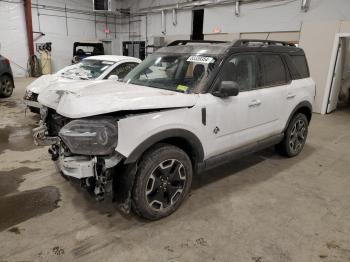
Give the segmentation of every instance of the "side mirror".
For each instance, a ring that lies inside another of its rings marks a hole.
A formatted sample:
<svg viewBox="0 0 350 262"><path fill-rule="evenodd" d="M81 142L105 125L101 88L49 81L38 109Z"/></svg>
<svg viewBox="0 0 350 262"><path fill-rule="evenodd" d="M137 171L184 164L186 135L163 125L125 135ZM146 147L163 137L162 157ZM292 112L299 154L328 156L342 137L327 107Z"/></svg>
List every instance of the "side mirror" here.
<svg viewBox="0 0 350 262"><path fill-rule="evenodd" d="M116 75L111 75L107 78L110 80L113 80L118 81L119 79L120 78Z"/></svg>
<svg viewBox="0 0 350 262"><path fill-rule="evenodd" d="M239 93L239 87L237 83L233 81L222 81L220 84L219 89L212 94L215 96L220 97L225 98L223 97L237 96Z"/></svg>

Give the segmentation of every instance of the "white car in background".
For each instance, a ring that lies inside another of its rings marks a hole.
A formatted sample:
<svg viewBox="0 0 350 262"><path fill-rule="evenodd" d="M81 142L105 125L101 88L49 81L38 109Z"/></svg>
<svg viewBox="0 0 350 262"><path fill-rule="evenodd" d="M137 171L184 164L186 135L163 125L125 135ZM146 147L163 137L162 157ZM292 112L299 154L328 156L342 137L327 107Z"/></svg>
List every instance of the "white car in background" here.
<svg viewBox="0 0 350 262"><path fill-rule="evenodd" d="M37 99L40 93L50 87L54 86L58 87L64 85L74 85L79 86L79 83L88 80L100 80L111 79L115 80L122 79L134 68L142 61L137 58L125 56L102 55L100 56L93 56L83 59L80 63L68 66L62 69L55 74L49 75L44 75L40 77L27 86L24 101L28 108L35 113L39 113L41 106Z"/></svg>

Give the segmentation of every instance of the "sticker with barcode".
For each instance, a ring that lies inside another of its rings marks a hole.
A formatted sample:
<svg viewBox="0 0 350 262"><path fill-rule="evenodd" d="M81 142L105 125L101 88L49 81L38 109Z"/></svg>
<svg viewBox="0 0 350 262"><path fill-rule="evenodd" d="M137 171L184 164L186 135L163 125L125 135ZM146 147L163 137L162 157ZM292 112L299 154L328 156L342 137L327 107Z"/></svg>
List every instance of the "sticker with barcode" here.
<svg viewBox="0 0 350 262"><path fill-rule="evenodd" d="M215 60L211 57L199 56L190 56L187 60L188 62L203 63L210 63L214 61Z"/></svg>

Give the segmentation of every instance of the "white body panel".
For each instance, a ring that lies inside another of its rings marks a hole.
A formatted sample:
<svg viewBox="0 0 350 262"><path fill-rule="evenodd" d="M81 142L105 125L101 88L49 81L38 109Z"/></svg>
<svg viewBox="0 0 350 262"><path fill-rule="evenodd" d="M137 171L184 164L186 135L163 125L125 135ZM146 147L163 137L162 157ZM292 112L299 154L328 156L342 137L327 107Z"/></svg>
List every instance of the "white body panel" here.
<svg viewBox="0 0 350 262"><path fill-rule="evenodd" d="M235 97L221 98L213 96L209 94L206 95L206 100L208 116L208 122L210 126L211 132L208 132L208 143L210 143L210 148L209 157L232 150L281 132L282 128L282 121L285 125L285 119L281 114L281 110L276 110L276 108L282 108L283 91L287 86L280 86L278 87L261 89L243 92ZM217 127L220 129L216 135L213 131Z"/></svg>
<svg viewBox="0 0 350 262"><path fill-rule="evenodd" d="M107 113L122 111L134 110L155 109L170 108L191 107L196 104L198 97L196 94L187 94L154 88L134 85L109 80L107 81L95 81L88 84L84 84L80 86L73 85L57 86L53 86L39 95L38 99L40 103L48 107L53 108L61 115L71 118L78 118L85 117Z"/></svg>
<svg viewBox="0 0 350 262"><path fill-rule="evenodd" d="M161 111L155 113L135 115L119 120L118 125L118 144L116 150L127 158L135 148L148 138L162 131L173 129L182 129L192 132L202 142L204 153L206 156L206 151L211 150L206 146L210 145L207 142L207 132L209 129L202 124L201 117L201 107L199 105L189 108L184 108Z"/></svg>
<svg viewBox="0 0 350 262"><path fill-rule="evenodd" d="M162 111L154 113L129 116L119 121L118 126L119 137L116 151L127 157L132 153L134 149L149 137L162 131L173 129L183 129L191 132L197 136L201 142L204 150L204 159L238 148L274 135L282 133L287 123L290 116L297 105L303 101L307 101L312 104L314 100L315 92L315 82L310 78L306 79L296 80L287 85L262 89L240 93L237 97L223 98L216 97L211 94L200 94L196 103L193 107L187 108ZM207 115L206 120L207 124L203 126L201 115L201 108L206 108ZM253 100L260 100L260 104L255 106L250 106ZM217 134L213 132L217 126L220 130ZM291 98L291 94L295 94L295 96ZM181 95L178 99L182 99Z"/></svg>
<svg viewBox="0 0 350 262"><path fill-rule="evenodd" d="M289 84L288 88L286 88L284 97L283 102L284 113L283 118L288 120L289 117L292 113L295 108L300 102L304 101L308 101L313 106L316 94L316 89L314 80L311 78L306 78L304 79L294 80Z"/></svg>
<svg viewBox="0 0 350 262"><path fill-rule="evenodd" d="M287 85L273 87L243 92L234 97L221 98L208 94L187 94L159 89L111 81L97 81L86 85L76 86L67 85L54 88L53 87L39 95L39 102L55 110L61 115L71 118L78 118L120 111L131 111L130 115L118 121L118 144L116 150L126 158L143 142L149 137L162 131L173 129L184 129L194 134L202 143L205 159L249 144L283 132L289 118L296 106L303 101L313 102L315 94L315 84L312 79L294 80ZM147 113L132 113L132 111L144 109L170 109ZM206 107L207 117L207 124L203 126L201 109ZM213 132L216 128L220 129L217 133Z"/></svg>

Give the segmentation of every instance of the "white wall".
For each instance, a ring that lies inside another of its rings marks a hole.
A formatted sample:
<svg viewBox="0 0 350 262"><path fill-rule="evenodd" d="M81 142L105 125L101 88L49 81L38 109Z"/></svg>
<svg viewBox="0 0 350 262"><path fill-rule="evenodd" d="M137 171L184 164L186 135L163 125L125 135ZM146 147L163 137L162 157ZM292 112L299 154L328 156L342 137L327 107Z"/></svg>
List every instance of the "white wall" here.
<svg viewBox="0 0 350 262"><path fill-rule="evenodd" d="M333 20L350 20L350 0L311 0L310 10L305 13L300 10L301 0L279 0L267 3L241 4L241 8L240 17L234 16L234 5L229 5L213 7L205 7L203 34L212 34L214 28L219 28L221 33L228 33L265 32L279 32L300 31L303 22ZM166 24L167 30L166 35L187 35L192 33L192 10L178 10L178 26L172 26L172 14L170 9L166 13ZM167 4L173 4L177 1L165 0L143 0L141 1L135 0L122 1L123 8L130 8L134 12L147 7L155 7ZM148 14L149 33L149 37L162 35L161 28L161 17L160 12L153 14ZM141 24L141 27L145 26Z"/></svg>
<svg viewBox="0 0 350 262"><path fill-rule="evenodd" d="M303 28L301 32L300 42L300 46L302 46L306 54L308 61L311 75L315 81L317 89L316 98L314 106L314 110L317 112L321 112L323 101L325 94L324 95L326 85L329 68L335 36L339 29L340 25L340 21L325 21L321 22L319 21L317 22L306 22L303 24Z"/></svg>
<svg viewBox="0 0 350 262"><path fill-rule="evenodd" d="M314 21L337 20L350 20L350 0L311 0L310 10L305 13L300 10L301 1L296 0L294 1L276 1L272 3L265 3L245 4L241 5L241 10L239 18L234 15L234 9L232 5L210 8L205 9L204 22L204 33L211 33L215 27L219 27L223 33L244 32L264 32L287 31L300 31L303 22Z"/></svg>
<svg viewBox="0 0 350 262"><path fill-rule="evenodd" d="M107 35L104 33L105 23L105 16L99 14L96 19L98 22L95 30L95 17L92 13L88 14L80 14L67 12L67 19L64 11L56 10L47 10L51 7L66 7L70 9L80 10L84 12L92 12L92 0L32 0L33 31L43 32L45 36L39 38L34 43L52 42L52 68L54 72L71 63L73 48L73 43L77 41L92 41L108 39L112 40L112 50L114 54L120 54L120 36L113 33ZM23 4L13 0L9 0L9 2L0 2L0 41L2 45L1 53L12 61L12 66L15 76L24 76L26 72L28 53L27 37L25 25L25 18ZM120 31L121 18L117 18L117 26L114 17L109 17L107 21L108 26L112 32ZM120 6L120 2L116 0L112 0L112 7L113 10ZM34 33L34 40L40 35Z"/></svg>
<svg viewBox="0 0 350 262"><path fill-rule="evenodd" d="M14 74L23 76L26 72L26 67L28 56L28 52L26 32L26 27L24 17L24 7L23 5L4 2L0 2L0 42L1 46L0 53L4 56L10 59L12 69Z"/></svg>

